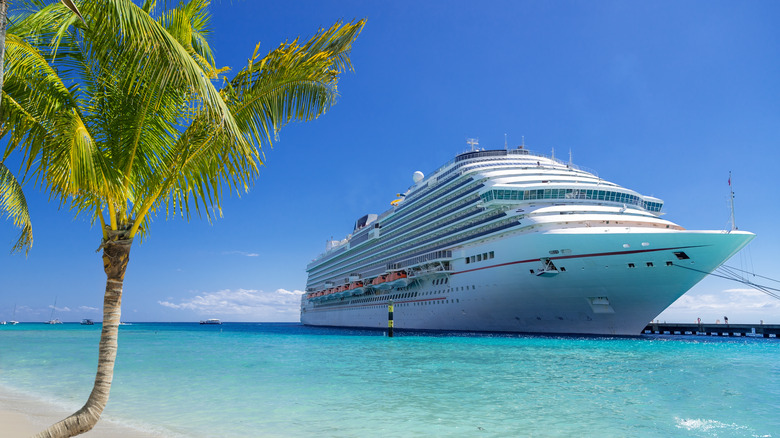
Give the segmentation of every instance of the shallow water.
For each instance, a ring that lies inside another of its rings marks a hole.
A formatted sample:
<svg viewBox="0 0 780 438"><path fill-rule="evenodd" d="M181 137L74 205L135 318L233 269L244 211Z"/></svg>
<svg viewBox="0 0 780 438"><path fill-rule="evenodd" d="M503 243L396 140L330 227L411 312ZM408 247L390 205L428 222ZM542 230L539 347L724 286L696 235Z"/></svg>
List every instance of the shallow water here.
<svg viewBox="0 0 780 438"><path fill-rule="evenodd" d="M632 338L568 337L402 332L390 339L377 331L309 328L294 324L227 323L220 326L179 323L139 323L120 327L120 347L110 401L105 416L170 436L270 437L322 436L345 437L386 436L409 437L454 436L745 437L780 437L780 340L647 336ZM87 399L94 377L100 326L24 324L0 328L0 384L77 409Z"/></svg>

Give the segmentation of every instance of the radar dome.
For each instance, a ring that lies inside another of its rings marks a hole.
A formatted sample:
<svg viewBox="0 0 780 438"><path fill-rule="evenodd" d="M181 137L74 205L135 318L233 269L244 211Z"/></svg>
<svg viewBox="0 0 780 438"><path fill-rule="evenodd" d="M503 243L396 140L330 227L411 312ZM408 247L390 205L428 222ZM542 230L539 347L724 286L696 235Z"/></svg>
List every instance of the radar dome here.
<svg viewBox="0 0 780 438"><path fill-rule="evenodd" d="M415 184L416 184L423 180L424 178L424 174L420 171L415 171L413 175L413 180Z"/></svg>

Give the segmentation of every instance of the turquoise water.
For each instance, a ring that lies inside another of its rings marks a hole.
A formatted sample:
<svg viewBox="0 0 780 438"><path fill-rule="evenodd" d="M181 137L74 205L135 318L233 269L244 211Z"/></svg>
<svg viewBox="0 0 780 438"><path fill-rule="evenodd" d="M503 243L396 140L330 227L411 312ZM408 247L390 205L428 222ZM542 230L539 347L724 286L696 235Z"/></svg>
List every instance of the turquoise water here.
<svg viewBox="0 0 780 438"><path fill-rule="evenodd" d="M150 428L166 436L273 437L431 437L589 436L608 437L780 437L780 341L763 339L718 339L687 337L606 338L400 333L390 339L375 331L307 328L296 324L225 324L221 326L175 323L163 324L139 323L120 327L120 347L110 401L104 415L126 423ZM0 327L0 384L77 409L87 399L94 377L100 326L24 324Z"/></svg>

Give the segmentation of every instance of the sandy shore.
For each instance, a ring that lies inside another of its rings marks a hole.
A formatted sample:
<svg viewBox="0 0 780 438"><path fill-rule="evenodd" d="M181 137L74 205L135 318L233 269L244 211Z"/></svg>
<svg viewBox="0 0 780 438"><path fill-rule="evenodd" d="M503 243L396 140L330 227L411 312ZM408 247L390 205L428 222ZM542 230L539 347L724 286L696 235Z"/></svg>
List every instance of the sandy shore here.
<svg viewBox="0 0 780 438"><path fill-rule="evenodd" d="M5 438L23 438L30 437L72 413L65 410L61 407L34 399L4 387L0 387L0 424L2 428L0 435ZM159 438L163 436L152 432L138 430L112 421L108 419L101 419L93 430L81 436L96 438Z"/></svg>

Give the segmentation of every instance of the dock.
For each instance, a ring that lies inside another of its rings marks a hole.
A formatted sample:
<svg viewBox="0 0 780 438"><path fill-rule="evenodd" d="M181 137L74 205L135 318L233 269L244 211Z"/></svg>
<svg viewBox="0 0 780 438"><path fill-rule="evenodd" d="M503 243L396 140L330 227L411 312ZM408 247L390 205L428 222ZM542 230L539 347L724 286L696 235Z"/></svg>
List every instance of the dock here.
<svg viewBox="0 0 780 438"><path fill-rule="evenodd" d="M699 336L745 337L762 338L777 338L780 333L780 325L772 324L753 324L697 323L658 323L652 322L645 327L642 334L653 334Z"/></svg>

